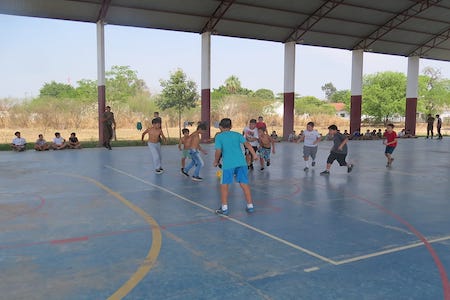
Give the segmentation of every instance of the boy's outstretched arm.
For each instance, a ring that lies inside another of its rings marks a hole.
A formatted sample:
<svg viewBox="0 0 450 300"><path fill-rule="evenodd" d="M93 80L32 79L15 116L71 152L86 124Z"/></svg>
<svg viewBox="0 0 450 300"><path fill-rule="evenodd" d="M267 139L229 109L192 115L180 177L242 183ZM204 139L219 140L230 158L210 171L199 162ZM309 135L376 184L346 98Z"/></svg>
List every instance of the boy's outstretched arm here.
<svg viewBox="0 0 450 300"><path fill-rule="evenodd" d="M252 157L254 161L258 160L257 154L256 153L253 148L249 142L245 142L244 145L249 151L252 155Z"/></svg>

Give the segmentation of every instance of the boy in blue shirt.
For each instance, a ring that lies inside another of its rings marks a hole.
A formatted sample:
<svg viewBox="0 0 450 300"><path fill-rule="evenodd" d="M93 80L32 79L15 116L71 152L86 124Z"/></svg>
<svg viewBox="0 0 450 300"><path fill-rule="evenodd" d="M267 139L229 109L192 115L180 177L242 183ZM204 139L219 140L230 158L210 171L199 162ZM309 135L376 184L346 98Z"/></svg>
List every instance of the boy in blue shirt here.
<svg viewBox="0 0 450 300"><path fill-rule="evenodd" d="M215 211L217 214L228 215L229 211L227 202L228 198L228 192L229 184L233 183L234 177L235 176L243 191L247 204L246 211L250 213L254 212L254 208L250 188L248 184L248 173L247 163L241 147L241 144L245 146L251 154L254 161L258 159L256 153L250 143L239 133L231 131L232 125L231 119L225 118L220 121L219 126L222 132L215 138L215 155L214 166L217 167L222 156L222 174L220 191L221 189L221 207Z"/></svg>

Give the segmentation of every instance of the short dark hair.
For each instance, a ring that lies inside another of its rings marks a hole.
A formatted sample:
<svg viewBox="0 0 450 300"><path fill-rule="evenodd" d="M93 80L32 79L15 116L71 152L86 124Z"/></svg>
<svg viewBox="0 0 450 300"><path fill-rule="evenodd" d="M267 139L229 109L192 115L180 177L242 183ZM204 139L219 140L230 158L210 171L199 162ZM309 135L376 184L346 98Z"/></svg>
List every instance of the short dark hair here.
<svg viewBox="0 0 450 300"><path fill-rule="evenodd" d="M55 136L57 135L61 135L60 134L59 132L55 132Z"/></svg>
<svg viewBox="0 0 450 300"><path fill-rule="evenodd" d="M338 128L337 126L333 124L334 125L331 125L327 128L330 130L336 130L337 132Z"/></svg>
<svg viewBox="0 0 450 300"><path fill-rule="evenodd" d="M197 130L207 130L207 127L205 122L200 122L197 127Z"/></svg>
<svg viewBox="0 0 450 300"><path fill-rule="evenodd" d="M311 121L306 124L309 125L313 127L314 127L314 122Z"/></svg>
<svg viewBox="0 0 450 300"><path fill-rule="evenodd" d="M152 124L159 124L157 123L161 124L161 119L159 118L156 118L152 119Z"/></svg>
<svg viewBox="0 0 450 300"><path fill-rule="evenodd" d="M435 116L439 118L441 116L439 114L435 114L437 115Z"/></svg>
<svg viewBox="0 0 450 300"><path fill-rule="evenodd" d="M256 119L252 119L251 118L250 123L257 123Z"/></svg>
<svg viewBox="0 0 450 300"><path fill-rule="evenodd" d="M18 132L17 130L14 135L20 134L19 130Z"/></svg>
<svg viewBox="0 0 450 300"><path fill-rule="evenodd" d="M76 135L76 133L74 132L72 132L71 135Z"/></svg>
<svg viewBox="0 0 450 300"><path fill-rule="evenodd" d="M183 128L182 131L183 135L185 133L189 133L189 129L185 128Z"/></svg>
<svg viewBox="0 0 450 300"><path fill-rule="evenodd" d="M224 118L220 121L219 126L225 129L230 129L232 127L232 123L231 119L227 118Z"/></svg>
<svg viewBox="0 0 450 300"><path fill-rule="evenodd" d="M394 124L390 123L386 125L388 126L386 127L390 127L394 128L395 127Z"/></svg>

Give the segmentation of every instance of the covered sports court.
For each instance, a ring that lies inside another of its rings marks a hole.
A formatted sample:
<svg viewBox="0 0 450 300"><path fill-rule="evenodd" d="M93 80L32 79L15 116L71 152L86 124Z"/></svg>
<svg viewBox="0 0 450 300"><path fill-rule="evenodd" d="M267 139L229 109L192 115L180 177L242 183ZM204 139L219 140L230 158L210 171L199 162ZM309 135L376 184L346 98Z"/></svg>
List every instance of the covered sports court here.
<svg viewBox="0 0 450 300"><path fill-rule="evenodd" d="M261 173L257 168L249 174L256 211L250 215L245 212L242 191L236 183L230 190L230 217L217 216L213 211L219 206L219 183L213 167L213 145L206 146L205 167L201 172L204 182L194 182L179 172L180 154L176 146L163 146L163 175L154 174L148 147L115 148L111 151L100 149L13 153L2 152L0 156L0 292L3 299L315 299L449 299L450 241L450 187L449 140L404 139L400 141L394 156L395 161L391 169L386 168L381 141L349 141L349 158L356 166L351 174L334 164L329 178L318 175L324 168L331 142L322 142L319 146L317 166L305 174L301 154L301 144L278 143L271 166Z"/></svg>

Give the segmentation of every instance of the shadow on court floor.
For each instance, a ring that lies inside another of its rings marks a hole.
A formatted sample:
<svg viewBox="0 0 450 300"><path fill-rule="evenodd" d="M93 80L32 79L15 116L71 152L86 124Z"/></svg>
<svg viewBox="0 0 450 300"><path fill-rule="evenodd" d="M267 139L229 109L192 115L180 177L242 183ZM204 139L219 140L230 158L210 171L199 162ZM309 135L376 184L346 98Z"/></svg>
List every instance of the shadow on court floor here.
<svg viewBox="0 0 450 300"><path fill-rule="evenodd" d="M257 168L249 174L256 211L252 215L246 214L242 191L236 183L230 190L230 217L217 216L213 212L219 205L219 183L213 166L213 145L206 145L205 166L201 172L204 182L194 182L180 173L180 153L176 146L163 146L163 175L154 174L149 151L146 147L52 151L41 153L30 151L19 153L0 152L0 292L2 299L183 299L450 299L449 275L450 271L450 140L405 139L400 141L394 153L395 160L391 169L385 168L384 147L380 141L349 141L349 160L356 164L351 174L334 164L329 177L321 176L331 144L327 142L320 143L316 167L305 173L301 154L302 144L276 143L276 154L272 156L272 165L262 172Z"/></svg>

